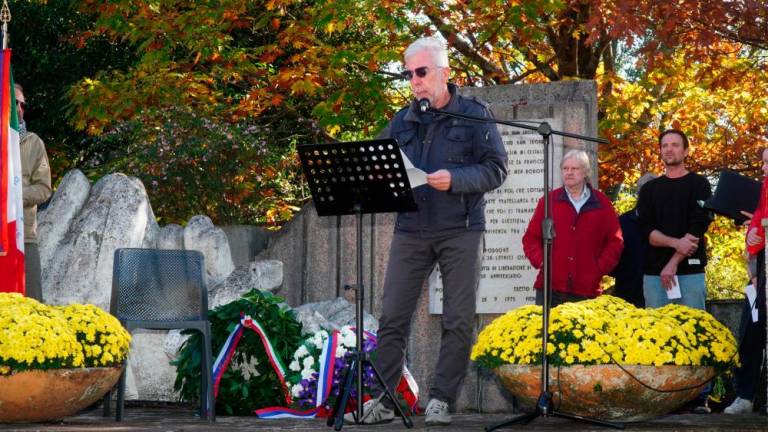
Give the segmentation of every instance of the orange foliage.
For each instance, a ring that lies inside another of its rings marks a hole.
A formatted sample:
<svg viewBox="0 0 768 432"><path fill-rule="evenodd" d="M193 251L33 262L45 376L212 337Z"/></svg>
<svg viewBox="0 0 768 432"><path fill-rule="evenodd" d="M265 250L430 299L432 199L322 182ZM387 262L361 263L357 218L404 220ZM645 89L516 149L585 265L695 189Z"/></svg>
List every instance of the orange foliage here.
<svg viewBox="0 0 768 432"><path fill-rule="evenodd" d="M655 141L660 131L676 124L691 136L691 168L710 174L725 167L748 172L756 170L756 148L768 145L768 62L768 11L763 0L712 1L708 0L507 0L362 0L353 2L281 0L254 1L222 0L214 5L186 0L162 2L89 0L82 7L97 16L94 33L82 37L105 36L135 44L139 59L130 71L107 71L81 82L70 94L73 124L95 135L146 110L173 105L190 106L213 117L232 121L281 110L284 115L302 119L318 140L338 131L355 136L374 134L395 107L405 102L404 86L381 71L390 71L407 44L417 36L440 34L450 45L455 82L466 86L543 82L570 79L595 79L599 85L599 133L611 142L599 148L600 184L605 189L636 178L644 171L660 171Z"/></svg>

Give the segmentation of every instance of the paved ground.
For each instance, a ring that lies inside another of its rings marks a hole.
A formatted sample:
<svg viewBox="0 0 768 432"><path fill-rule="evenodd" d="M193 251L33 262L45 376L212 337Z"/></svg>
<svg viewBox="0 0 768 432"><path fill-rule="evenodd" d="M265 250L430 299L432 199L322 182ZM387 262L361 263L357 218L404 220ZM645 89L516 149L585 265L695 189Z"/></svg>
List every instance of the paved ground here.
<svg viewBox="0 0 768 432"><path fill-rule="evenodd" d="M93 409L57 422L38 424L12 425L0 425L0 431L112 431L116 432L133 431L191 432L212 431L228 432L237 431L268 431L272 430L309 431L334 431L325 425L325 419L303 420L263 420L252 417L219 416L215 424L209 424L198 419L191 408L179 406L139 407L128 406L124 422L116 423L113 418L102 418L100 409ZM633 431L768 431L768 418L764 415L755 414L743 416L681 414L661 417L647 422L626 424L626 430ZM415 418L414 430L445 431L482 431L485 427L503 422L512 416L501 414L455 414L453 424L448 427L425 427L423 415ZM536 418L531 424L506 428L500 430L537 431L607 431L611 429L554 417ZM388 424L371 426L345 425L343 431L377 431L406 430L400 421Z"/></svg>

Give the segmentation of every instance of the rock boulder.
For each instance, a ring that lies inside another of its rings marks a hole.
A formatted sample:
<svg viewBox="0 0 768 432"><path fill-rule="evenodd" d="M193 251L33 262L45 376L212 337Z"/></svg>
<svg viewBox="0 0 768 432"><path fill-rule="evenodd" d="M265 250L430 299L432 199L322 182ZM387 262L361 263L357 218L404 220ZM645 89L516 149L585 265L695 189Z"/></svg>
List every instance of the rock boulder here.
<svg viewBox="0 0 768 432"><path fill-rule="evenodd" d="M120 174L112 174L102 178L94 185L86 202L74 218L69 228L55 248L47 266L43 268L43 291L45 301L52 304L91 303L109 311L114 253L115 249L122 247L143 247L156 239L158 227L153 217L144 185L137 179ZM45 242L49 240L40 238Z"/></svg>

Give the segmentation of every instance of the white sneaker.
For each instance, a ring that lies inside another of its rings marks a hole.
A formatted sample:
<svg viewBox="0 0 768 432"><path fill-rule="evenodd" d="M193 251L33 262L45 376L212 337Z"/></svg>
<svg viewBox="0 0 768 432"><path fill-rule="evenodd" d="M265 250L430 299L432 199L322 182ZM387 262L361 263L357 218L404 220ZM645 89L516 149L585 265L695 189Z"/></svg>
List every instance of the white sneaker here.
<svg viewBox="0 0 768 432"><path fill-rule="evenodd" d="M449 403L433 398L428 403L425 412L426 417L425 422L428 425L449 425L451 422L451 416L449 412Z"/></svg>
<svg viewBox="0 0 768 432"><path fill-rule="evenodd" d="M376 399L370 399L363 404L363 415L362 424L375 424L391 422L394 418L394 410L387 408ZM351 412L344 415L344 421L348 423L355 423L355 413Z"/></svg>
<svg viewBox="0 0 768 432"><path fill-rule="evenodd" d="M749 400L737 397L730 406L724 409L724 414L747 414L752 412L753 408L753 402Z"/></svg>

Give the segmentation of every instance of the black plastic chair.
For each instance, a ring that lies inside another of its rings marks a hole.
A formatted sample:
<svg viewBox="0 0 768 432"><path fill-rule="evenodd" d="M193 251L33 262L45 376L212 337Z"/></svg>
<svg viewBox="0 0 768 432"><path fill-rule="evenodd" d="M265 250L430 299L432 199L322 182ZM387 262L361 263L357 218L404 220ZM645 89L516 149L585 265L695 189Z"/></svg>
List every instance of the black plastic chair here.
<svg viewBox="0 0 768 432"><path fill-rule="evenodd" d="M110 312L117 317L130 333L135 329L195 329L202 333L202 372L200 417L215 422L215 403L213 395L212 374L211 331L207 316L208 305L203 254L197 251L177 250L140 249L123 248L115 251ZM117 397L116 420L123 421L125 370L119 379ZM112 390L104 397L104 416L109 416Z"/></svg>

